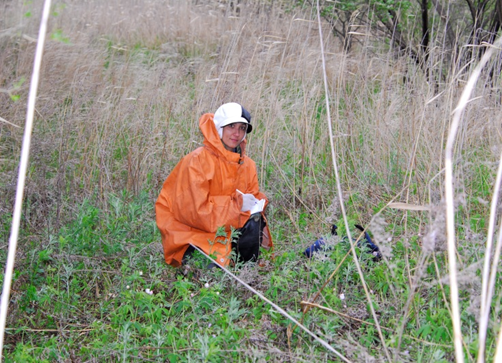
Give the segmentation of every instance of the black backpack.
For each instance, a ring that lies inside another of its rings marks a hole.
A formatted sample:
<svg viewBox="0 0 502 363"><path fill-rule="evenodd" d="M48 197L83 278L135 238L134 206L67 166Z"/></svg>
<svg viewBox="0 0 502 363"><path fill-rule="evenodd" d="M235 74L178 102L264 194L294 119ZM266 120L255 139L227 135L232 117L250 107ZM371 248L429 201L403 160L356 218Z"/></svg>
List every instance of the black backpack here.
<svg viewBox="0 0 502 363"><path fill-rule="evenodd" d="M240 234L238 238L231 243L236 252L237 256L237 261L242 262L252 261L256 262L258 258L261 244L262 242L263 230L266 225L266 222L260 213L256 213L251 216L243 227L237 230Z"/></svg>

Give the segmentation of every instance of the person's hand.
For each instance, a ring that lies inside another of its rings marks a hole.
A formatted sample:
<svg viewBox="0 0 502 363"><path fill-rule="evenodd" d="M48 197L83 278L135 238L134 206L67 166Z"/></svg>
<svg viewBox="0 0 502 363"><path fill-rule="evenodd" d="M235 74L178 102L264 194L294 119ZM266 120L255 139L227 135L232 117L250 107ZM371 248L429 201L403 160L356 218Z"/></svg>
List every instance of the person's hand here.
<svg viewBox="0 0 502 363"><path fill-rule="evenodd" d="M260 200L259 200L251 194L246 194L237 189L237 193L238 191L242 196L243 203L241 209L242 212L245 212L250 211L251 213L252 214L263 211L265 201L264 199Z"/></svg>
<svg viewBox="0 0 502 363"><path fill-rule="evenodd" d="M241 211L246 212L246 211L250 211L258 202L257 198L253 197L255 196L251 194L242 194L242 198L243 202L242 204Z"/></svg>

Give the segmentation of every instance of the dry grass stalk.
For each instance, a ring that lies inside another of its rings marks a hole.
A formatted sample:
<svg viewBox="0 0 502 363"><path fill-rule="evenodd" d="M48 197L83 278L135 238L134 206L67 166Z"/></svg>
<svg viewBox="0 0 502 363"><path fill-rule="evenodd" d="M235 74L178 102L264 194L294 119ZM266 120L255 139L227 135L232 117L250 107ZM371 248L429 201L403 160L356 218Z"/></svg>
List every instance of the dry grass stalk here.
<svg viewBox="0 0 502 363"><path fill-rule="evenodd" d="M330 113L329 93L326 72L325 56L324 51L322 28L319 3L319 0L317 0L317 15L319 32L320 46L324 84L325 86L325 95L329 135L331 150L331 154L336 183L339 197L340 208L344 221L349 242L352 238L343 200L343 194L338 170L337 159L335 152L333 130ZM379 321L372 303L371 295L368 290L366 281L363 273L353 244L351 244L351 249L354 261L371 311L380 339L381 344L389 362L391 359L387 346L380 327Z"/></svg>
<svg viewBox="0 0 502 363"><path fill-rule="evenodd" d="M482 70L494 52L494 49L499 47L502 42L502 36L493 45L489 47L472 73L463 92L456 108L455 108L445 150L445 190L446 204L448 253L450 284L450 297L452 313L452 319L454 332L455 352L456 360L460 363L464 361L464 355L462 347L462 338L458 294L456 258L456 250L454 206L453 165L453 154L455 142L460 124L460 120L463 112L466 107L472 92ZM484 362L484 344L480 344L479 359ZM487 250L486 255L492 251Z"/></svg>
<svg viewBox="0 0 502 363"><path fill-rule="evenodd" d="M501 156L499 166L495 183L490 211L490 217L486 245L482 281L482 289L480 313L479 339L480 341L478 362L481 362L480 359L484 359L484 348L486 340L486 335L488 327L490 309L495 283L498 262L500 257L502 243L501 242L500 235L492 257L494 231L496 222L497 211L500 189L500 185L502 181L502 154ZM502 224L498 229L502 232ZM490 268L490 261L492 258L492 264Z"/></svg>
<svg viewBox="0 0 502 363"><path fill-rule="evenodd" d="M12 280L17 248L22 209L26 176L27 172L30 150L36 99L39 82L41 65L47 30L51 0L45 0L43 9L33 67L33 72L31 80L28 101L25 127L19 169L15 203L8 249L8 253L3 281L3 287L1 299L0 314L0 361L2 358L6 321L10 298Z"/></svg>

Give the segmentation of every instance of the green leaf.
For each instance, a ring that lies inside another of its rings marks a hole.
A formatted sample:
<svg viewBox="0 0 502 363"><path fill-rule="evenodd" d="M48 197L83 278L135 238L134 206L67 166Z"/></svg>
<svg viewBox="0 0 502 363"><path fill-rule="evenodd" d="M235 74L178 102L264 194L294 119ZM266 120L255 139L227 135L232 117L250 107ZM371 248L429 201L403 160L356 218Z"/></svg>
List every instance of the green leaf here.
<svg viewBox="0 0 502 363"><path fill-rule="evenodd" d="M60 29L56 29L51 35L51 39L56 41L61 42L68 44L70 43L69 38L63 34L62 30Z"/></svg>
<svg viewBox="0 0 502 363"><path fill-rule="evenodd" d="M225 230L225 226L220 226L219 228L218 226L215 237L226 237L227 235Z"/></svg>

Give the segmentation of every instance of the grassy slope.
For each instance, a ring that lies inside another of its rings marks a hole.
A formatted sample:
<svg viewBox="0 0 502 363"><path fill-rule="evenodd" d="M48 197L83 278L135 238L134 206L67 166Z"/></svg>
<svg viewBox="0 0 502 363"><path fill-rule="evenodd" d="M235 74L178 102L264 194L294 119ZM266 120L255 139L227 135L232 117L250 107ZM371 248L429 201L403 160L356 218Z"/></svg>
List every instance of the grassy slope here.
<svg viewBox="0 0 502 363"><path fill-rule="evenodd" d="M257 161L260 183L272 202L269 218L277 246L273 256L266 253L262 268L239 270L240 276L299 319L302 300L310 299L334 270L338 271L317 302L344 315L313 309L304 319L307 326L351 359L359 361L371 356L383 360L384 354L352 259L342 260L349 247L335 239L333 251L307 262L300 252L341 219L335 191L326 120L316 24L308 21L310 13L268 7L265 2L246 8L240 17L231 16L227 7L214 2L144 1L56 2L51 23L51 39L46 48L24 217L9 318L6 353L8 361L119 361L164 360L301 361L337 361L298 329L288 338L289 322L219 271L204 271L197 259L185 275L164 264L152 206L163 180L179 158L202 142L197 127L198 116L231 99L244 104L252 111L255 130L250 137L249 153ZM386 255L383 263L361 262L387 345L400 362L452 360L451 324L448 311L444 227L441 174L444 138L463 78L453 77L437 86L443 94L430 103L436 92L415 67L363 38L364 46L349 55L340 53L336 41L327 35L326 46L336 147L350 220L366 225L391 198L435 206L430 214L385 209L369 226ZM456 171L462 318L467 358L475 358L480 285L479 272L491 191L500 145L497 119L500 109L488 86L477 91L478 100L470 105L458 145ZM22 126L29 74L34 46L20 35L36 36L40 2L22 4L5 2L0 26L10 35L0 37L0 88L12 91L0 93L0 117ZM22 130L0 123L0 176L1 240L6 244ZM490 330L489 354L493 354L494 325ZM500 316L500 304L494 303L493 316ZM411 296L410 282L416 283Z"/></svg>

